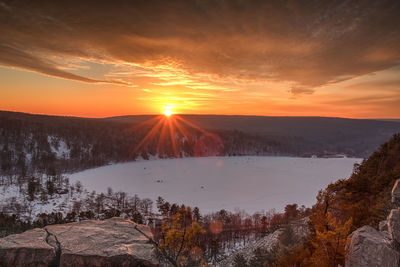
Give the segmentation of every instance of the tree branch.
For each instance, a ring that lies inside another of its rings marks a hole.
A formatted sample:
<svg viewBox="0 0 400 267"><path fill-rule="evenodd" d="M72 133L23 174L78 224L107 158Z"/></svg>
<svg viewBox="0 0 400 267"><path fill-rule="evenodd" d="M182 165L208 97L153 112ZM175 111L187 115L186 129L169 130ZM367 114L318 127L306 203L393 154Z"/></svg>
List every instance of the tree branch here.
<svg viewBox="0 0 400 267"><path fill-rule="evenodd" d="M184 230L182 239L180 249L179 249L175 260L177 261L180 254L183 248L185 239L187 225L186 227L186 212L185 210L184 219Z"/></svg>
<svg viewBox="0 0 400 267"><path fill-rule="evenodd" d="M135 225L134 228L136 230L148 239L151 244L161 253L163 257L169 261L174 267L179 267L177 263L173 258L169 256L165 250L159 246L159 244L146 234L137 227L137 225Z"/></svg>

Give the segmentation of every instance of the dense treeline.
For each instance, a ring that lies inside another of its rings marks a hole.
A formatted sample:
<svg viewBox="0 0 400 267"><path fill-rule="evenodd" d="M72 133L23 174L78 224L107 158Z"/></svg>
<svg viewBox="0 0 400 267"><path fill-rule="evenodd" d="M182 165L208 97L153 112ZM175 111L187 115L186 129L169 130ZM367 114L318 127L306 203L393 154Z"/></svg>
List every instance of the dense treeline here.
<svg viewBox="0 0 400 267"><path fill-rule="evenodd" d="M201 250L202 258L208 263L216 264L226 257L226 252L232 251L239 247L243 247L249 244L253 241L265 236L294 220L305 217L309 215L309 210L303 206L299 208L296 204L287 205L283 213L278 213L274 211L262 212L257 212L251 215L243 211L232 212L224 210L208 214L201 214L197 207L192 209L183 205L171 204L159 197L156 202L159 214L163 224L156 224L154 228L155 238L158 240L165 240L166 236L165 226L165 222L169 223L180 214L186 214L187 220L186 224L190 225L195 222L203 229L202 233L197 238L197 247Z"/></svg>

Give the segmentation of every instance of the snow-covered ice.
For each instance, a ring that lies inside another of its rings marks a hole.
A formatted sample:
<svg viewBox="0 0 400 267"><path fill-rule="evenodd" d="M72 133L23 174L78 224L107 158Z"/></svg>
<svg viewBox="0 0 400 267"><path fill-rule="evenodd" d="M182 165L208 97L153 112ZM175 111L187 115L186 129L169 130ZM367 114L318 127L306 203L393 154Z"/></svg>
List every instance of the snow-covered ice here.
<svg viewBox="0 0 400 267"><path fill-rule="evenodd" d="M160 196L171 202L199 207L202 212L210 212L225 209L233 211L236 207L251 212L273 209L281 211L285 205L294 203L311 207L315 202L315 198L319 190L324 188L330 183L342 178L348 178L352 172L354 163L359 163L362 159L346 158L305 158L283 157L252 157L217 157L170 159L145 161L115 164L84 171L70 175L71 182L79 179L88 190L95 190L99 192L106 192L108 186L115 191L123 191L131 194L137 194L142 198L148 197L154 200Z"/></svg>

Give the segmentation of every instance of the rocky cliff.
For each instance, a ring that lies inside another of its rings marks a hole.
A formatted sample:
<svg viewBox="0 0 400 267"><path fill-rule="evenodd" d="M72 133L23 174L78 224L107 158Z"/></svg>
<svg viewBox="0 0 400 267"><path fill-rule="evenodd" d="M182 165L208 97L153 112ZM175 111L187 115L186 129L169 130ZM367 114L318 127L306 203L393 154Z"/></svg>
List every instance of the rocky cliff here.
<svg viewBox="0 0 400 267"><path fill-rule="evenodd" d="M395 182L392 192L392 202L394 206L386 220L381 222L379 226L379 231L369 226L363 226L352 233L348 238L346 244L346 256L345 267L352 267L360 266L369 267L376 267L380 266L391 267L395 267L400 266L400 179Z"/></svg>
<svg viewBox="0 0 400 267"><path fill-rule="evenodd" d="M40 266L115 266L158 266L154 248L146 236L153 237L149 226L140 225L128 220L118 217L102 221L96 220L89 220L73 223L58 225L52 225L27 231L21 234L11 235L4 238L0 239L0 266Z"/></svg>

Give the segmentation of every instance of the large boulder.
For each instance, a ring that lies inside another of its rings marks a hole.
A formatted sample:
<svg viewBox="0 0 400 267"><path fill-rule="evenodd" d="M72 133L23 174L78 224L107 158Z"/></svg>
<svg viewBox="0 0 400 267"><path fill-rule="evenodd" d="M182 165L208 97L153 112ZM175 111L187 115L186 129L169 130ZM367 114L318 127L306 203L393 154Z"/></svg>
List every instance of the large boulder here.
<svg viewBox="0 0 400 267"><path fill-rule="evenodd" d="M26 231L22 234L18 234L10 235L4 238L0 239L0 266L13 266L17 267L21 266L32 266L45 267L55 265L56 253L56 249L47 243L48 237L48 233L42 229L34 229Z"/></svg>
<svg viewBox="0 0 400 267"><path fill-rule="evenodd" d="M400 253L395 250L390 239L370 226L363 226L352 233L348 238L346 244L346 256L345 267L357 267L361 266L366 267L377 267L381 266L390 267L395 267L399 266L400 260Z"/></svg>
<svg viewBox="0 0 400 267"><path fill-rule="evenodd" d="M8 251L9 244L14 243L16 239L21 241L15 245L14 254L8 253L7 261L3 261L0 266L26 266L32 263L32 266L48 266L51 261L55 262L55 266L157 266L158 264L153 245L150 243L147 237L153 237L149 226L138 225L131 221L121 218L113 218L106 220L89 220L73 223L47 226L43 229L36 229L17 235L9 236L0 240L0 255ZM29 251L31 257L25 261L25 243L33 239L37 240L37 245L33 244ZM44 247L48 252L43 252Z"/></svg>
<svg viewBox="0 0 400 267"><path fill-rule="evenodd" d="M392 202L396 207L400 207L400 179L398 179L395 183L392 189L392 194L391 192L392 198Z"/></svg>

